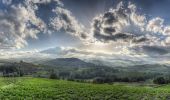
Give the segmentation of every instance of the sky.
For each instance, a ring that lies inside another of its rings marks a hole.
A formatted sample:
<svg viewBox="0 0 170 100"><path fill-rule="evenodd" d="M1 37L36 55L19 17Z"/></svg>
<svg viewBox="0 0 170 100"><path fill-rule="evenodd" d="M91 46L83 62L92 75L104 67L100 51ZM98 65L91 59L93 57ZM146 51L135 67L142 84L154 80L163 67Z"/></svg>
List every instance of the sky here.
<svg viewBox="0 0 170 100"><path fill-rule="evenodd" d="M77 57L88 58L129 59L134 60L151 62L156 61L154 62L160 61L160 57L162 62L169 62L170 54L170 8L169 6L170 2L169 0L0 0L0 52L1 58L21 57L42 56L50 56L55 55L59 57L68 57L73 56Z"/></svg>

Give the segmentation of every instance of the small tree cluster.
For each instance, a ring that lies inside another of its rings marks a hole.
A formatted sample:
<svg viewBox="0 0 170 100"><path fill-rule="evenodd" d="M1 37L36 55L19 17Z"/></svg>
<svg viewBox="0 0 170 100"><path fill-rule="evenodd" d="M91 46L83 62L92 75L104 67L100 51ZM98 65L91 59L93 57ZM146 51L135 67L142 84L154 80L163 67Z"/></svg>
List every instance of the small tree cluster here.
<svg viewBox="0 0 170 100"><path fill-rule="evenodd" d="M160 77L158 77L154 79L153 82L153 83L158 84L166 84L170 83L170 78Z"/></svg>

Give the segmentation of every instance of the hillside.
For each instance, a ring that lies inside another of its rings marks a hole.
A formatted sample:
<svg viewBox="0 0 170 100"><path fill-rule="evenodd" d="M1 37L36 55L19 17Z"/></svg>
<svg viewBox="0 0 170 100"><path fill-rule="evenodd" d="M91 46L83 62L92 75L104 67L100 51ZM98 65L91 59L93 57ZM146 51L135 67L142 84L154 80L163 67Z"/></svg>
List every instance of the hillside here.
<svg viewBox="0 0 170 100"><path fill-rule="evenodd" d="M124 67L118 66L113 68L122 70L126 71L130 71L131 73L131 71L135 72L135 71L139 72L154 73L161 73L168 74L170 70L170 66L169 65L157 64L143 64L139 65L136 65Z"/></svg>
<svg viewBox="0 0 170 100"><path fill-rule="evenodd" d="M36 65L34 64L21 61L19 62L14 62L8 63L10 62L5 63L0 66L0 73L2 73L1 76L3 75L4 76L19 76L28 75L32 75L41 71L44 71L45 69L45 67L44 66Z"/></svg>
<svg viewBox="0 0 170 100"><path fill-rule="evenodd" d="M0 76L27 76L27 75L35 77L39 77L50 78L51 75L54 75L56 79L57 78L63 79L80 80L84 81L89 80L103 79L102 83L106 81L107 82L147 82L147 80L152 80L156 78L156 77L163 76L168 77L169 75L170 67L166 65L152 64L147 64L131 66L123 67L120 66L114 67L107 66L90 63L77 58L55 58L57 59L48 60L41 62L43 63L38 64L34 64L21 61L19 62L9 63L5 63L5 64L0 66Z"/></svg>

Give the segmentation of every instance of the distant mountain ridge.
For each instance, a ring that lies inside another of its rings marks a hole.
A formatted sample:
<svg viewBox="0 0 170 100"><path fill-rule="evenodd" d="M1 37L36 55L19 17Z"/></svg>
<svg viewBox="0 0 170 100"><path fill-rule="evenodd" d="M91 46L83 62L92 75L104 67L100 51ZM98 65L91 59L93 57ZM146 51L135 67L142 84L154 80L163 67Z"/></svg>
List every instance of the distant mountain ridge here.
<svg viewBox="0 0 170 100"><path fill-rule="evenodd" d="M63 67L84 67L95 66L95 64L86 62L80 59L76 58L57 58L55 59L46 61L46 62L43 63L46 65L52 66Z"/></svg>

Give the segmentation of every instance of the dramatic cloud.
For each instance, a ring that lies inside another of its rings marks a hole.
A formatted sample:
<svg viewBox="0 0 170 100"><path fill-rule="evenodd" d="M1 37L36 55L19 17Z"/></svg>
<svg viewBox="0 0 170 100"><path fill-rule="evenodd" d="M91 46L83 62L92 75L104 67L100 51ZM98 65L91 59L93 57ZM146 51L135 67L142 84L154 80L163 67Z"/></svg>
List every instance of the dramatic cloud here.
<svg viewBox="0 0 170 100"><path fill-rule="evenodd" d="M95 17L90 24L92 25L91 28L87 28L74 17L73 13L64 7L64 4L59 0L2 0L0 2L4 6L0 10L0 49L21 48L28 44L26 39L32 38L37 39L39 35L36 34L49 33L54 34L58 34L57 30L58 31L64 32L74 36L80 39L80 42L87 42L94 47L97 43L107 45L112 43L112 47L122 46L121 50L116 52L123 51L124 47L128 52L131 52L127 50L131 50L136 52L136 54L141 52L149 55L149 53L153 54L153 52L162 55L169 53L164 48L164 46L169 46L170 42L170 26L164 24L164 19L159 17L147 19L147 15L139 13L137 8L134 4L128 3L130 4L125 4L121 2L114 8L112 8L108 11ZM62 54L73 54L96 55L95 52L79 50L77 49L62 49ZM47 12L47 14L44 18L44 16ZM87 45L82 44L86 47Z"/></svg>
<svg viewBox="0 0 170 100"><path fill-rule="evenodd" d="M137 45L158 45L158 46L162 45L166 45L168 44L170 39L169 38L170 29L169 26L165 26L164 24L164 20L158 17L154 18L150 20L147 20L146 16L137 12L137 9L135 5L130 3L126 6L122 3L124 2L120 2L115 9L111 9L103 14L100 15L95 17L92 24L92 33L96 41L109 42L116 42L127 43Z"/></svg>
<svg viewBox="0 0 170 100"><path fill-rule="evenodd" d="M51 18L50 26L51 25L53 29L54 30L58 31L62 31L62 30L66 32L71 34L72 35L79 37L83 39L86 39L87 38L86 34L87 35L85 31L84 32L84 28L82 24L78 23L78 21L74 18L76 17L73 17L72 13L68 10L61 7L55 7L57 8L53 9L53 12L57 15L53 18Z"/></svg>
<svg viewBox="0 0 170 100"><path fill-rule="evenodd" d="M34 9L33 9L28 6L24 6L20 4L16 5L12 5L6 10L0 10L0 48L19 48L24 47L27 43L25 39L28 37L37 38L36 35L38 32L42 31L44 27L44 23L35 15Z"/></svg>
<svg viewBox="0 0 170 100"><path fill-rule="evenodd" d="M27 43L26 38L30 38L29 37L33 38L37 38L37 34L45 29L46 25L45 24L41 19L37 17L35 13L36 9L30 3L26 2L22 2L18 4L11 4L12 0L3 0L5 1L1 1L5 4L7 4L7 9L1 9L0 12L0 47L1 49L16 48L21 48L28 44Z"/></svg>
<svg viewBox="0 0 170 100"><path fill-rule="evenodd" d="M163 24L164 20L158 17L156 18L155 18L149 21L147 26L147 30L155 33L162 33Z"/></svg>
<svg viewBox="0 0 170 100"><path fill-rule="evenodd" d="M144 15L140 15L136 13L136 6L132 4L129 4L128 7L125 8L122 2L120 2L116 9L111 9L107 12L106 12L102 15L98 16L94 19L92 32L93 32L95 38L96 38L102 41L118 41L120 40L124 42L144 42L148 40L146 36L145 35L147 34L143 34L144 29L143 28L145 24L146 20L145 16Z"/></svg>
<svg viewBox="0 0 170 100"><path fill-rule="evenodd" d="M57 33L54 31L63 31L65 32L83 39L87 38L86 33L82 31L84 30L83 25L79 24L77 20L73 16L70 11L64 8L62 3L58 0L28 0L18 1L14 2L14 0L2 0L2 2L1 2L5 7L5 9L0 9L0 48L2 49L17 48L21 48L27 45L27 38L38 38L37 35L39 33ZM38 16L37 12L41 12L38 10L40 9L40 5L50 5L52 2L55 6L56 7L49 12L54 15L47 19L44 19Z"/></svg>

